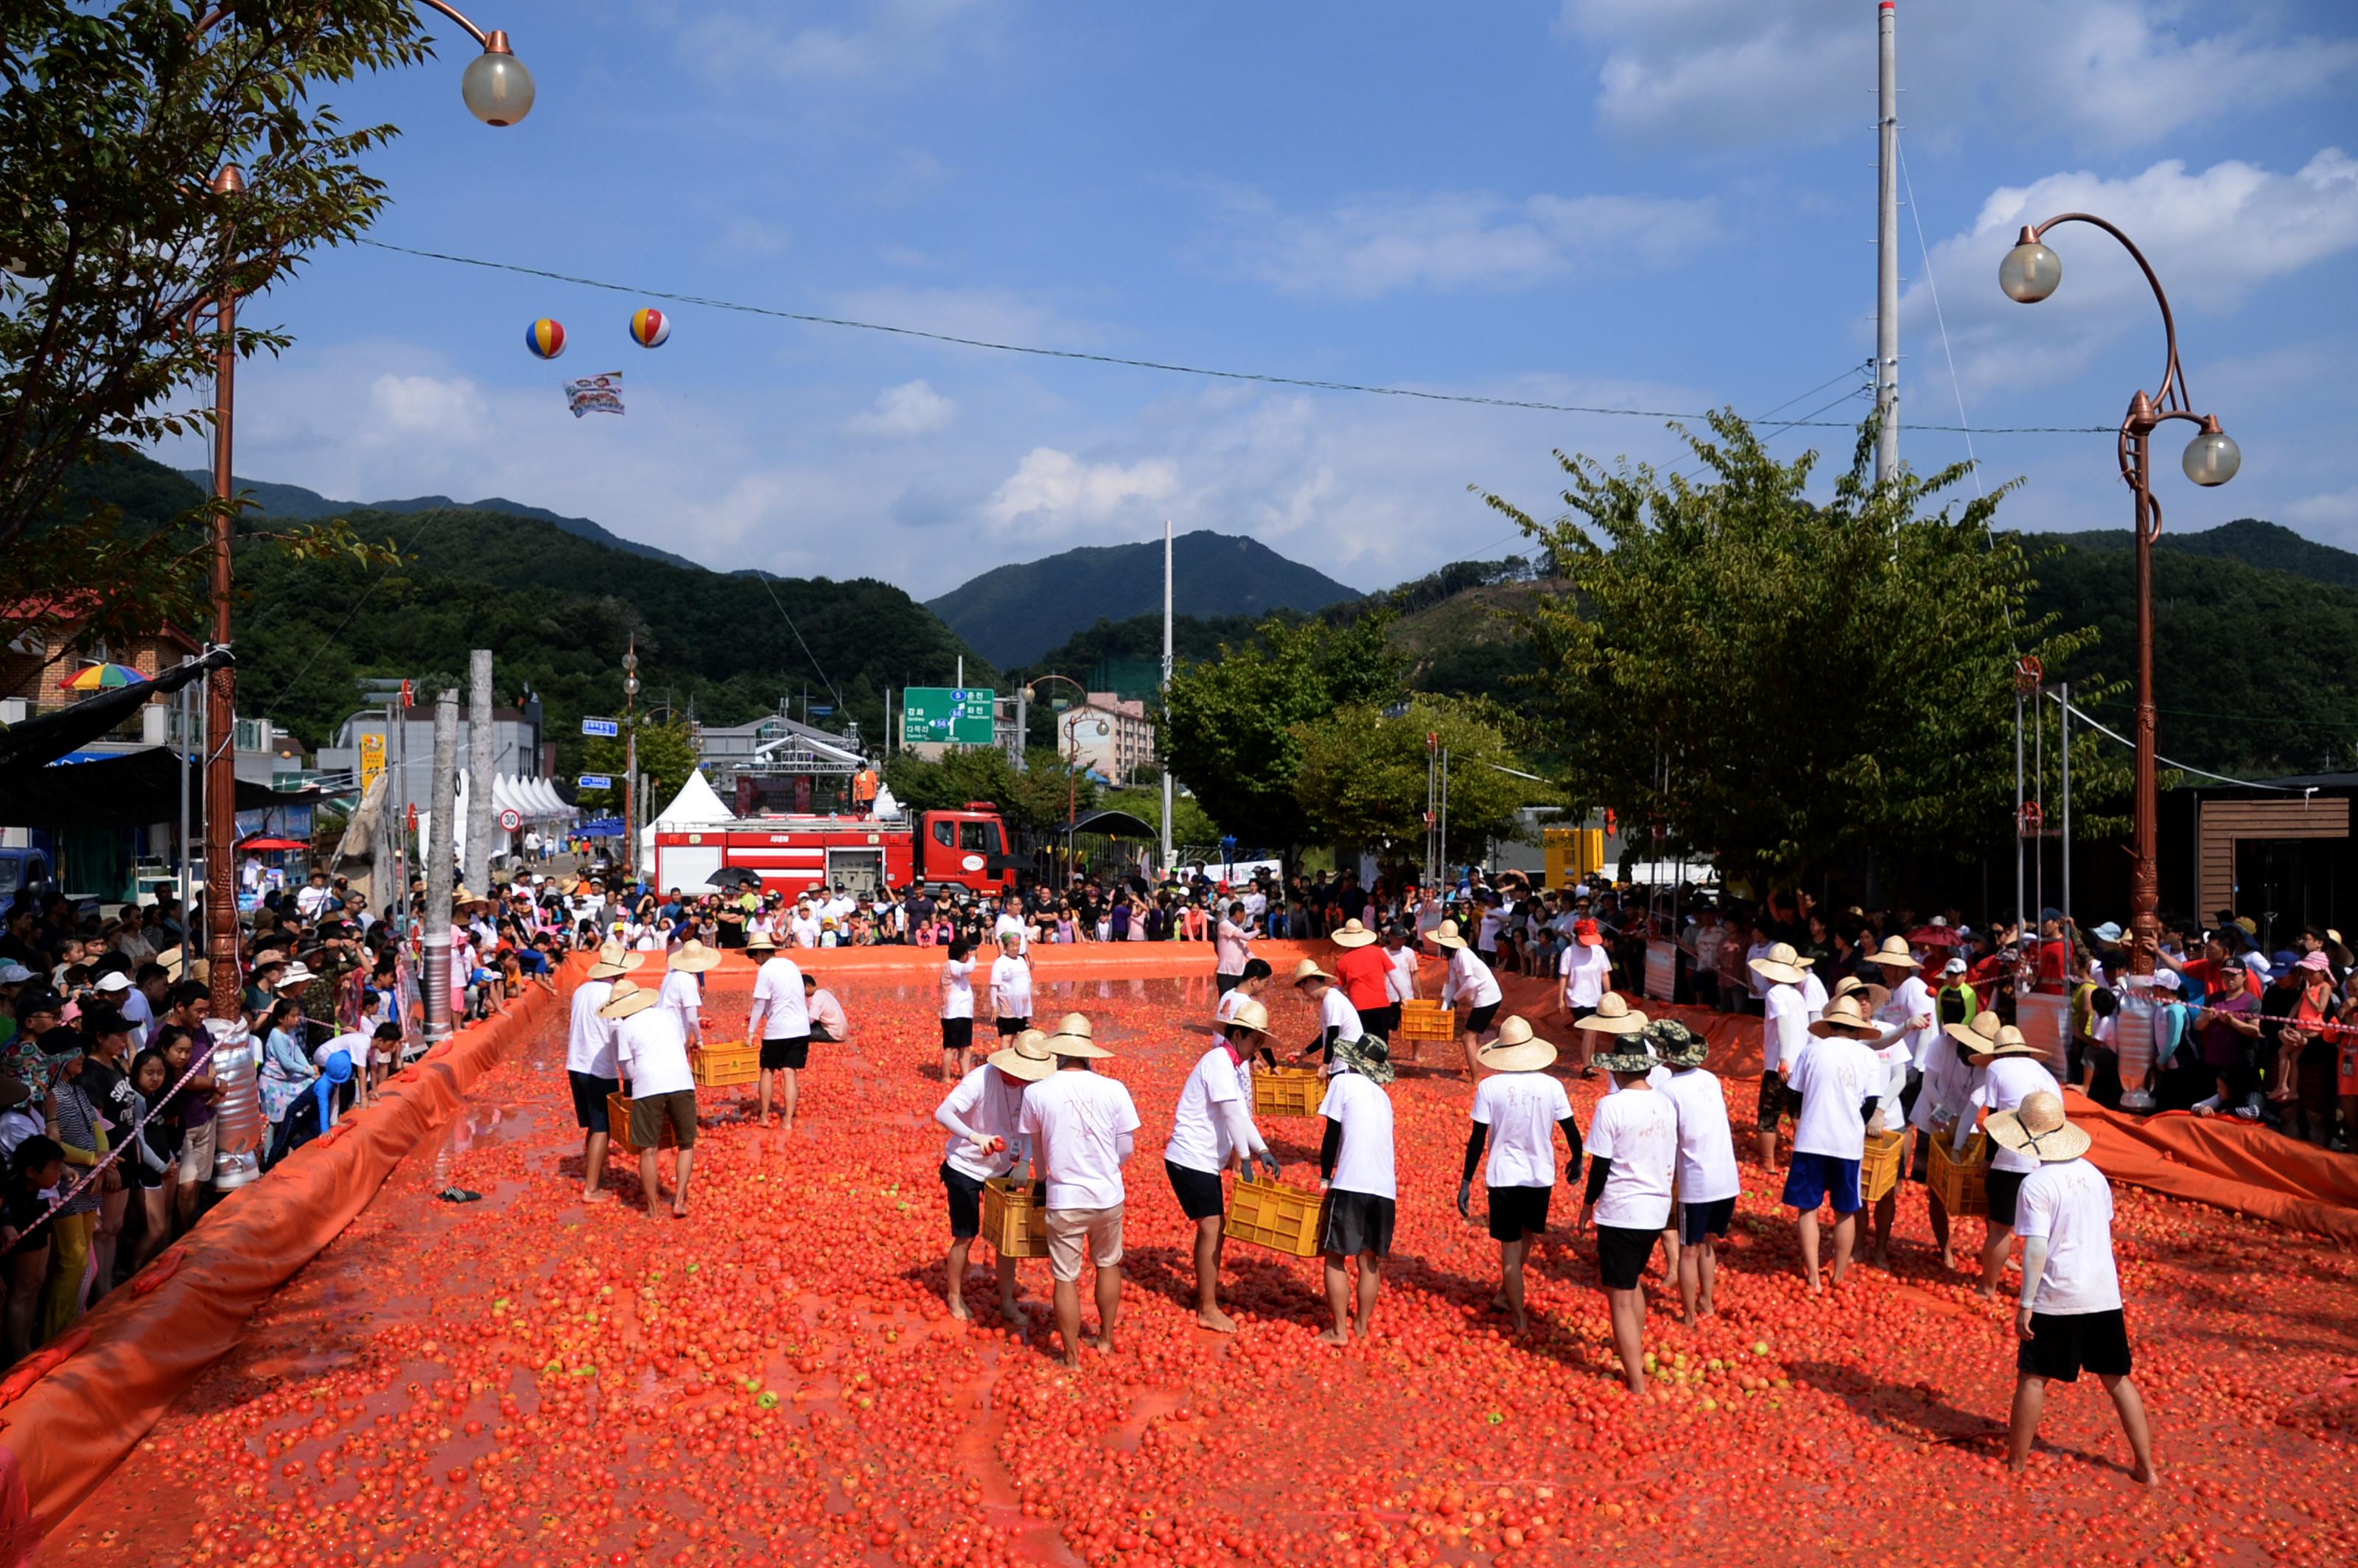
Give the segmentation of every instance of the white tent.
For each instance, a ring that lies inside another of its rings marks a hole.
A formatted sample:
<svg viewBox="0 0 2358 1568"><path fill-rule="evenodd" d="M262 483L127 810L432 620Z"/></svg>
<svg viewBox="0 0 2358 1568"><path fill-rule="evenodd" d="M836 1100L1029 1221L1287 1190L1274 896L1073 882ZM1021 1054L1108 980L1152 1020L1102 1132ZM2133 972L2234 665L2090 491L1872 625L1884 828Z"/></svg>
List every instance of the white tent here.
<svg viewBox="0 0 2358 1568"><path fill-rule="evenodd" d="M698 769L668 805L643 827L640 834L642 854L651 857L658 827L719 825L735 820L734 813L729 810Z"/></svg>
<svg viewBox="0 0 2358 1568"><path fill-rule="evenodd" d="M570 819L577 815L573 808L568 806L557 793L552 782L545 778L536 778L531 781L532 790L541 807L542 814L546 819L562 822Z"/></svg>
<svg viewBox="0 0 2358 1568"><path fill-rule="evenodd" d="M902 807L887 785L880 783L872 807L872 815L880 821L898 821L902 816Z"/></svg>

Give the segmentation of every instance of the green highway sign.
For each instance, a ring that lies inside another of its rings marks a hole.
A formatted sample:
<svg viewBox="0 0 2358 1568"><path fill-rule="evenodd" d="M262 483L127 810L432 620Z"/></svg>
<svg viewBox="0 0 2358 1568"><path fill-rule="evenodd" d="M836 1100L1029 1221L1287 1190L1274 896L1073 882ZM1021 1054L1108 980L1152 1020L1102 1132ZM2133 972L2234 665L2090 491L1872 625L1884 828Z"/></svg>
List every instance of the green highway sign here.
<svg viewBox="0 0 2358 1568"><path fill-rule="evenodd" d="M989 745L994 741L995 691L986 688L909 687L905 692L902 714L902 738L904 744L938 743Z"/></svg>

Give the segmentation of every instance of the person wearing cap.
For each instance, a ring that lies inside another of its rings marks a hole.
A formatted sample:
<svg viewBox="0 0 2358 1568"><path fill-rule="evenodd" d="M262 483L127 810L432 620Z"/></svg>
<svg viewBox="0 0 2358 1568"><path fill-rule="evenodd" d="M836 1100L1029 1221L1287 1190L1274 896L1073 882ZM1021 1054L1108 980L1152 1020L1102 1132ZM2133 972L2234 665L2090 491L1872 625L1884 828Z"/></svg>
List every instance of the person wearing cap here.
<svg viewBox="0 0 2358 1568"><path fill-rule="evenodd" d="M1432 942L1446 955L1447 967L1439 1000L1442 1007L1459 1011L1459 1039L1469 1077L1479 1076L1477 1054L1483 1035L1488 1032L1504 998L1492 970L1464 939L1455 920L1443 920L1432 934Z"/></svg>
<svg viewBox="0 0 2358 1568"><path fill-rule="evenodd" d="M784 1131L793 1131L798 1102L798 1073L807 1065L810 1029L800 968L759 932L748 938L748 950L762 957L749 1005L747 1040L759 1040L757 1118L762 1126L768 1126L774 1077Z"/></svg>
<svg viewBox="0 0 2358 1568"><path fill-rule="evenodd" d="M1523 1269L1531 1245L1545 1231L1556 1172L1552 1153L1554 1131L1561 1129L1569 1151L1566 1173L1576 1172L1582 1151L1581 1136L1563 1084L1543 1071L1558 1058L1557 1047L1537 1036L1519 1014L1501 1019L1496 1040L1479 1053L1479 1062L1490 1074L1478 1081L1469 1112L1470 1125L1456 1201L1461 1217L1469 1217L1472 1178L1487 1149L1487 1234L1499 1246L1501 1285L1498 1302L1509 1314L1518 1335L1528 1330Z"/></svg>
<svg viewBox="0 0 2358 1568"><path fill-rule="evenodd" d="M1018 1125L1044 1175L1048 1244L1055 1287L1055 1309L1066 1367L1077 1367L1082 1344L1110 1355L1115 1351L1120 1294L1125 1194L1121 1167L1130 1159L1141 1120L1125 1085L1091 1070L1091 1063L1113 1054L1094 1044L1092 1024L1086 1014L1067 1013L1046 1042L1059 1069L1027 1090ZM1100 1325L1097 1336L1082 1338L1078 1284L1085 1263L1094 1266L1094 1297Z"/></svg>
<svg viewBox="0 0 2358 1568"><path fill-rule="evenodd" d="M1598 923L1594 918L1579 918L1572 925L1572 939L1559 961L1561 1010L1575 1019L1595 1011L1603 996L1611 989L1612 965ZM1597 1038L1586 1026L1575 1027L1582 1077L1594 1077L1596 1072L1590 1064L1596 1049Z"/></svg>
<svg viewBox="0 0 2358 1568"><path fill-rule="evenodd" d="M1354 916L1343 922L1331 934L1330 940L1342 950L1334 963L1335 980L1357 1015L1360 1033L1388 1040L1398 1025L1398 1015L1390 1004L1389 980L1393 968L1390 957L1377 946L1379 936Z"/></svg>
<svg viewBox="0 0 2358 1568"><path fill-rule="evenodd" d="M630 1094L630 1141L638 1148L644 1210L649 1219L659 1217L661 1198L657 1154L667 1128L676 1148L671 1214L685 1219L698 1130L696 1089L685 1028L676 1011L662 1005L660 992L626 979L616 982L609 1000L598 1010L600 1017L613 1023L616 1071L627 1081Z"/></svg>
<svg viewBox="0 0 2358 1568"><path fill-rule="evenodd" d="M1266 1011L1259 1001L1232 989L1220 1000L1237 999L1216 1015L1216 1043L1195 1061L1179 1093L1164 1156L1166 1175L1184 1215L1195 1227L1193 1252L1196 1276L1196 1321L1201 1327L1222 1333L1233 1332L1236 1324L1218 1305L1217 1290L1224 1239L1225 1203L1220 1173L1235 1162L1247 1170L1257 1161L1273 1182L1281 1167L1251 1119L1250 1056L1271 1038Z"/></svg>
<svg viewBox="0 0 2358 1568"><path fill-rule="evenodd" d="M606 944L572 996L569 1007L567 1054L567 1073L577 1124L584 1132L582 1196L588 1202L604 1197L603 1178L611 1135L609 1097L620 1091L620 1075L616 1060L615 1024L600 1014L612 996L615 981L629 974L633 961L621 943Z"/></svg>
<svg viewBox="0 0 2358 1568"><path fill-rule="evenodd" d="M2266 957L2254 950L2218 969L2195 1014L2195 1026L2214 1092L2189 1108L2198 1116L2208 1117L2226 1108L2241 1119L2256 1120L2262 1108L2255 1054L2262 1026L2257 996L2271 970Z"/></svg>
<svg viewBox="0 0 2358 1568"><path fill-rule="evenodd" d="M1989 1046L1970 1057L1979 1075L1952 1139L1953 1150L1963 1152L1984 1110L1995 1115L2017 1109L2033 1093L2061 1094L2061 1087L2042 1059L2042 1053L2012 1026L2000 1026ZM2018 1192L2025 1178L2039 1166L2035 1157L2000 1146L1992 1148L1985 1182L1986 1206L1985 1239L1982 1253L1980 1294L1984 1300L1996 1300L2000 1276L2012 1243Z"/></svg>
<svg viewBox="0 0 2358 1568"><path fill-rule="evenodd" d="M1003 1038L1012 1038L1029 1027L1033 1000L1032 971L1019 933L1001 932L996 937L997 955L992 961L989 979L990 992L995 1014L997 1033Z"/></svg>
<svg viewBox="0 0 2358 1568"><path fill-rule="evenodd" d="M2156 1478L2149 1419L2135 1381L2111 1230L2114 1209L2109 1181L2085 1156L2091 1134L2069 1121L2061 1095L2041 1090L1988 1120L1989 1139L2002 1151L2032 1161L2034 1169L2021 1182L2017 1210L2025 1250L2016 1323L2017 1379L2008 1423L2008 1465L2017 1474L2028 1465L2050 1381L2076 1382L2082 1370L2095 1374L2114 1403L2133 1455L2132 1479L2149 1486Z"/></svg>
<svg viewBox="0 0 2358 1568"><path fill-rule="evenodd" d="M987 1182L1010 1175L1021 1162L1025 1141L1018 1125L1026 1088L1055 1072L1055 1061L1041 1031L1025 1031L958 1078L934 1115L949 1135L938 1173L945 1189L951 1235L946 1267L946 1303L953 1318L970 1321L964 1291L971 1246L979 1230L981 1200ZM1001 1319L1012 1326L1025 1321L1017 1299L1017 1258L1001 1252L996 1267Z"/></svg>
<svg viewBox="0 0 2358 1568"><path fill-rule="evenodd" d="M1675 1107L1677 1120L1676 1205L1672 1228L1678 1245L1673 1254L1682 1303L1681 1323L1689 1326L1714 1314L1717 1240L1729 1235L1741 1183L1721 1080L1703 1066L1709 1050L1704 1037L1675 1020L1650 1022L1642 1031L1641 1041L1667 1071L1666 1080L1649 1074L1649 1081Z"/></svg>
<svg viewBox="0 0 2358 1568"><path fill-rule="evenodd" d="M1409 944L1409 932L1399 920L1385 923L1381 934L1381 947L1389 965L1386 979L1389 1024L1396 1031L1401 1022L1405 1002L1419 1000L1418 970L1419 954Z"/></svg>
<svg viewBox="0 0 2358 1568"><path fill-rule="evenodd" d="M720 952L691 938L671 952L659 993L661 1003L677 1013L689 1050L700 1051L703 1044L700 1019L704 974L722 962Z"/></svg>
<svg viewBox="0 0 2358 1568"><path fill-rule="evenodd" d="M1763 1169L1776 1171L1778 1131L1787 1108L1787 1065L1801 1054L1808 1039L1807 1002L1801 987L1806 971L1800 956L1790 943L1770 942L1747 963L1761 990L1763 1025L1762 1050L1763 1067L1756 1110L1756 1140Z"/></svg>
<svg viewBox="0 0 2358 1568"><path fill-rule="evenodd" d="M1300 959L1293 977L1293 987L1319 1012L1320 1034L1297 1053L1297 1058L1317 1054L1323 1065L1332 1065L1336 1045L1342 1041L1357 1041L1365 1035L1359 1014L1336 982L1336 977L1312 958Z"/></svg>
<svg viewBox="0 0 2358 1568"><path fill-rule="evenodd" d="M1318 1112L1324 1127L1319 1161L1322 1190L1327 1195L1318 1243L1332 1326L1319 1335L1320 1343L1340 1347L1371 1334L1384 1263L1389 1255L1395 1227L1398 1193L1391 1104L1384 1088L1396 1076L1385 1042L1366 1037L1338 1042ZM1359 1267L1355 1292L1348 1270L1353 1258Z"/></svg>
<svg viewBox="0 0 2358 1568"><path fill-rule="evenodd" d="M1860 1176L1867 1124L1888 1088L1888 1069L1867 1041L1883 1039L1884 1028L1863 1015L1852 998L1830 1002L1827 1016L1809 1028L1808 1044L1788 1066L1787 1086L1801 1098L1791 1159L1780 1201L1795 1210L1803 1273L1812 1294L1822 1292L1820 1209L1830 1203L1836 1217L1833 1254L1827 1274L1838 1286L1849 1271L1862 1202Z"/></svg>
<svg viewBox="0 0 2358 1568"><path fill-rule="evenodd" d="M2320 947L2311 947L2284 965L2269 998L2283 1022L2277 1025L2278 1083L2273 1093L2281 1102L2284 1130L2320 1148L2330 1148L2338 1108L2337 1039L2339 1033L2337 988L2330 957Z"/></svg>
<svg viewBox="0 0 2358 1568"><path fill-rule="evenodd" d="M1600 1099L1585 1141L1590 1162L1578 1226L1583 1232L1595 1225L1600 1284L1607 1298L1612 1337L1630 1393L1642 1398L1648 1393L1642 1344L1646 1307L1640 1278L1661 1232L1671 1223L1679 1138L1676 1103L1649 1081L1656 1063L1639 1034L1617 1037L1611 1051L1594 1058L1598 1070L1610 1074L1617 1092Z"/></svg>

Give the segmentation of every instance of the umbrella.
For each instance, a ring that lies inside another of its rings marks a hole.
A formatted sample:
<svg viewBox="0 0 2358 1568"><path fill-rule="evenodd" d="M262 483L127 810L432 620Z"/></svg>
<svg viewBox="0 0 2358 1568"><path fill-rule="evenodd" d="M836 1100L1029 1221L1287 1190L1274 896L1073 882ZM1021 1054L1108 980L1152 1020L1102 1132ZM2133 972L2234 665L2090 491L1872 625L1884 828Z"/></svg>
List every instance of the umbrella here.
<svg viewBox="0 0 2358 1568"><path fill-rule="evenodd" d="M280 837L261 837L242 841L237 848L250 851L277 851L308 849L309 846L307 841Z"/></svg>
<svg viewBox="0 0 2358 1568"><path fill-rule="evenodd" d="M1962 946L1963 940L1955 928L1943 925L1921 926L1908 933L1908 939L1914 946L1954 948Z"/></svg>
<svg viewBox="0 0 2358 1568"><path fill-rule="evenodd" d="M85 691L118 688L142 683L146 678L135 669L116 664L101 662L90 665L59 683L61 689Z"/></svg>
<svg viewBox="0 0 2358 1568"><path fill-rule="evenodd" d="M741 867L730 866L722 868L706 876L706 882L715 887L729 887L732 886L758 888L762 886L762 879L758 872Z"/></svg>

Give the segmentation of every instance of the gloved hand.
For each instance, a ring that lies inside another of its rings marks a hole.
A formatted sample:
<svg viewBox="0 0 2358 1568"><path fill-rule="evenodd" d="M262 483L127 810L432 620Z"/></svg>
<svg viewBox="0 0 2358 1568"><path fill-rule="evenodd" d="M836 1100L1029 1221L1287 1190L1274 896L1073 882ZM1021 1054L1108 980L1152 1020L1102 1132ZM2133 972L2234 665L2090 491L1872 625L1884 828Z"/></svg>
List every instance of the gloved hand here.
<svg viewBox="0 0 2358 1568"><path fill-rule="evenodd" d="M1463 1179L1460 1184L1457 1192L1456 1206L1461 1217L1470 1218L1470 1204L1471 1184L1470 1179Z"/></svg>
<svg viewBox="0 0 2358 1568"><path fill-rule="evenodd" d="M1281 1164L1271 1150L1264 1148L1255 1157L1262 1167L1270 1180L1273 1182L1279 1180L1281 1170Z"/></svg>

